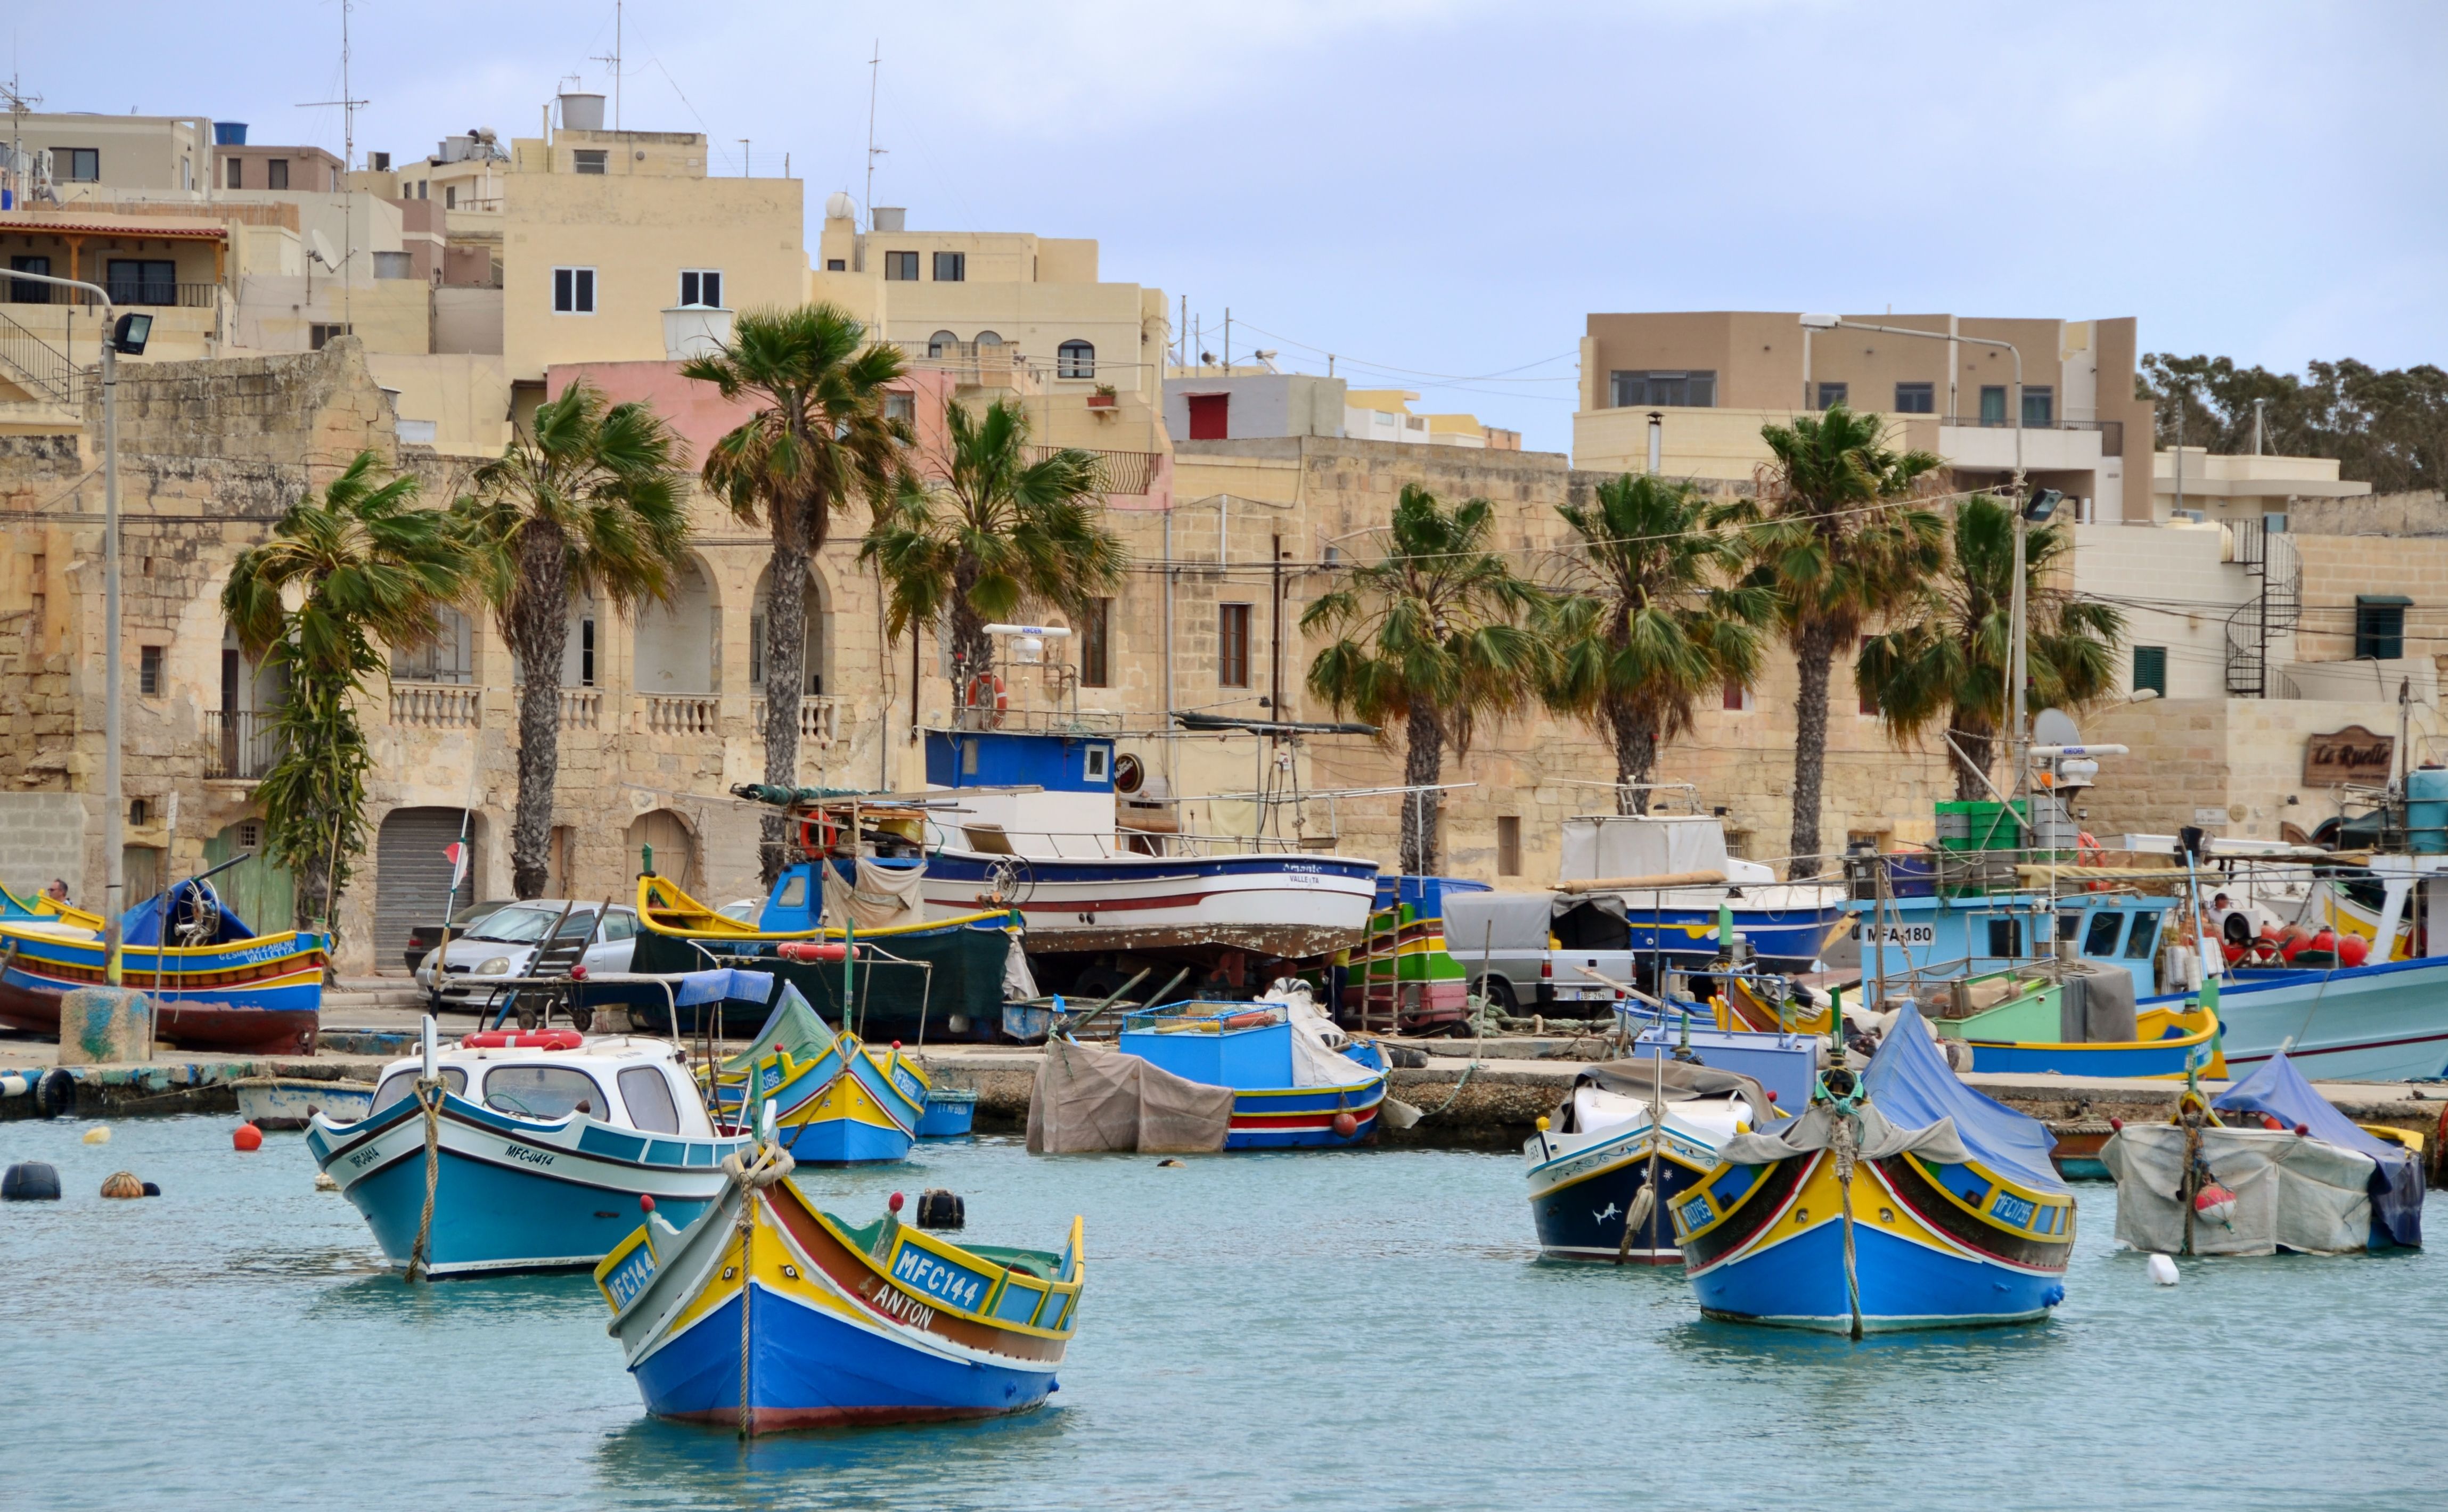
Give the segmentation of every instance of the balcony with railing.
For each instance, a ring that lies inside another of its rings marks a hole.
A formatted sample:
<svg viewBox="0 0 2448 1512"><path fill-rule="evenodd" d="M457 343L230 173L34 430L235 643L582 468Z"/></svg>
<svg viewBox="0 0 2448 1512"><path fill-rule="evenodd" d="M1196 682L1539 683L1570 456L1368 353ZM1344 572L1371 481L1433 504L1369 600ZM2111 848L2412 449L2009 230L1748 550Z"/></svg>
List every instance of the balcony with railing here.
<svg viewBox="0 0 2448 1512"><path fill-rule="evenodd" d="M209 711L204 715L207 747L204 775L209 779L260 780L279 759L283 744L271 711Z"/></svg>
<svg viewBox="0 0 2448 1512"><path fill-rule="evenodd" d="M390 720L394 726L421 729L475 729L481 724L481 689L469 684L393 680L390 692Z"/></svg>
<svg viewBox="0 0 2448 1512"><path fill-rule="evenodd" d="M1113 495L1145 495L1154 488L1163 463L1163 453L1147 451L1086 449L1069 449L1088 450L1088 454L1097 459L1100 469L1103 492ZM1062 449L1045 446L1031 446L1028 450L1031 462L1042 461Z"/></svg>
<svg viewBox="0 0 2448 1512"><path fill-rule="evenodd" d="M718 737L721 697L710 694L656 694L640 697L636 718L639 733L651 736Z"/></svg>
<svg viewBox="0 0 2448 1512"><path fill-rule="evenodd" d="M810 695L802 698L800 706L799 734L803 744L829 746L840 739L842 700L836 697ZM767 700L761 697L751 699L749 735L752 739L761 739L767 717Z"/></svg>
<svg viewBox="0 0 2448 1512"><path fill-rule="evenodd" d="M1003 390L1018 394L1035 394L1042 391L1049 374L1047 366L1025 357L1016 344L948 341L905 341L898 344L911 369L948 373L956 385Z"/></svg>
<svg viewBox="0 0 2448 1512"><path fill-rule="evenodd" d="M217 306L223 285L211 281L193 281L125 275L96 279L108 293L113 305L123 310L134 306L207 309ZM99 307L100 297L89 290L15 280L8 282L10 303L21 305L76 305L91 310Z"/></svg>
<svg viewBox="0 0 2448 1512"><path fill-rule="evenodd" d="M602 729L602 691L593 688L564 688L561 693L559 723L563 730L595 731Z"/></svg>

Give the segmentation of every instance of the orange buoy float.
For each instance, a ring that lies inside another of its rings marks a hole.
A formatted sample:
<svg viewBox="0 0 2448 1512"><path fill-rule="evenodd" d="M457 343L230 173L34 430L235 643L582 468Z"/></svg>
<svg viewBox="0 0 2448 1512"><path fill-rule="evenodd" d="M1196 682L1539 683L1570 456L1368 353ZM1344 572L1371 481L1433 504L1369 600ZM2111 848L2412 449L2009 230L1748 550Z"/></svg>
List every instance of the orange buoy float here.
<svg viewBox="0 0 2448 1512"><path fill-rule="evenodd" d="M791 941L778 944L775 951L782 959L802 963L838 963L846 958L848 946L837 942L832 943L802 941Z"/></svg>
<svg viewBox="0 0 2448 1512"><path fill-rule="evenodd" d="M654 1198L650 1194L641 1194L639 1201L641 1213L650 1214L655 1211L656 1205Z"/></svg>
<svg viewBox="0 0 2448 1512"><path fill-rule="evenodd" d="M2197 1216L2206 1221L2230 1227L2237 1201L2235 1195L2223 1186L2214 1182L2204 1187L2197 1193L2194 1200Z"/></svg>
<svg viewBox="0 0 2448 1512"><path fill-rule="evenodd" d="M233 1148L240 1153L258 1151L263 1143L263 1132L256 1125L249 1121L240 1123L233 1133Z"/></svg>
<svg viewBox="0 0 2448 1512"><path fill-rule="evenodd" d="M111 1174L102 1184L100 1195L105 1198L142 1198L146 1195L142 1180L129 1172L122 1171Z"/></svg>
<svg viewBox="0 0 2448 1512"><path fill-rule="evenodd" d="M1332 1131L1339 1138L1348 1139L1356 1135L1359 1127L1358 1120L1348 1112L1337 1113L1331 1122Z"/></svg>

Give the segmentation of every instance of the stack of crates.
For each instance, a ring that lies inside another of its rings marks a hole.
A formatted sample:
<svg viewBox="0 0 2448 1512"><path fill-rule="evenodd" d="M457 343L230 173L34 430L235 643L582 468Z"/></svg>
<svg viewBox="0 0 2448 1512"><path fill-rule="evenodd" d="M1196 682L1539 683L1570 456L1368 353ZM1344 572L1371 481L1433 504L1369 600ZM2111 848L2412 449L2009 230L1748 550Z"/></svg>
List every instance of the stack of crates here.
<svg viewBox="0 0 2448 1512"><path fill-rule="evenodd" d="M1936 804L1936 836L1941 852L1939 892L1947 897L2014 890L2017 881L2013 867L2018 860L2045 860L2075 850L2078 829L2060 798L2038 796L2036 809L2019 799L2010 804L1994 801L1942 801Z"/></svg>

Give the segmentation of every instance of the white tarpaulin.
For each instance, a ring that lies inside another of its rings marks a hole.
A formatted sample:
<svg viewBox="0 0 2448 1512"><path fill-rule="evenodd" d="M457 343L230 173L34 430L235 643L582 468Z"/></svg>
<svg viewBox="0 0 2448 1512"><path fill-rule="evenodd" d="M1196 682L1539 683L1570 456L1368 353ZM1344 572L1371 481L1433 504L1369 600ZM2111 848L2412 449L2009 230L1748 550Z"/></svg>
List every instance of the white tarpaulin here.
<svg viewBox="0 0 2448 1512"><path fill-rule="evenodd" d="M863 856L856 859L856 882L854 887L829 865L822 869L824 919L828 927L839 927L845 915L861 930L924 922L922 891L925 865L885 868Z"/></svg>
<svg viewBox="0 0 2448 1512"><path fill-rule="evenodd" d="M1291 1029L1292 1084L1303 1087L1350 1086L1373 1078L1377 1073L1340 1052L1349 1040L1315 1005L1307 983L1280 984L1258 1001L1263 1004L1279 1004L1287 1009Z"/></svg>
<svg viewBox="0 0 2448 1512"><path fill-rule="evenodd" d="M2196 1254L2269 1254L2279 1248L2308 1254L2335 1254L2367 1249L2372 1229L2369 1183L2377 1164L2369 1156L2288 1131L2209 1126L2201 1131L2200 1158L2214 1180L2236 1195L2235 1212L2227 1225L2195 1218L2191 1247ZM2116 1238L2138 1251L2176 1254L2184 1248L2184 1180L2187 1140L2184 1127L2169 1124L2130 1124L2108 1139L2099 1156L2117 1184Z"/></svg>
<svg viewBox="0 0 2448 1512"><path fill-rule="evenodd" d="M1234 1094L1231 1088L1192 1081L1171 1074L1137 1056L1062 1039L1048 1041L1034 1081L1028 1116L1026 1147L1031 1154L1107 1153L1211 1153L1222 1150L1228 1135Z"/></svg>
<svg viewBox="0 0 2448 1512"><path fill-rule="evenodd" d="M1706 871L1728 874L1728 856L1721 821L1712 816L1603 816L1572 817L1563 821L1560 881L1660 875Z"/></svg>
<svg viewBox="0 0 2448 1512"><path fill-rule="evenodd" d="M1951 1117L1916 1128L1892 1122L1871 1104L1859 1107L1858 1155L1876 1161L1910 1152L1935 1163L1957 1164L1972 1158ZM1774 1133L1744 1133L1730 1138L1718 1148L1721 1158L1734 1164L1767 1164L1829 1147L1833 1127L1841 1114L1823 1102Z"/></svg>

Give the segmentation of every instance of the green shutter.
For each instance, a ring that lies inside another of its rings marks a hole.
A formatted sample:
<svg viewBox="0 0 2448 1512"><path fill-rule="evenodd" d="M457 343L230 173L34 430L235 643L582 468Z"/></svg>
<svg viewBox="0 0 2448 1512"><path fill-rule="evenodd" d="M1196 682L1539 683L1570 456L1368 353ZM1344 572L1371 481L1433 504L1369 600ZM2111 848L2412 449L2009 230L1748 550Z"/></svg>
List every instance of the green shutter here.
<svg viewBox="0 0 2448 1512"><path fill-rule="evenodd" d="M2133 651L2132 691L2151 690L2163 697L2167 697L2167 647L2135 645Z"/></svg>

